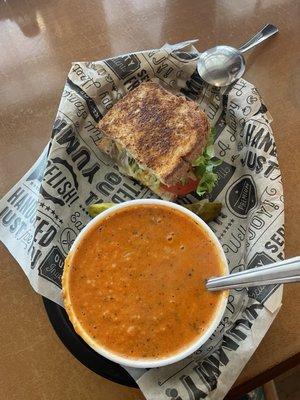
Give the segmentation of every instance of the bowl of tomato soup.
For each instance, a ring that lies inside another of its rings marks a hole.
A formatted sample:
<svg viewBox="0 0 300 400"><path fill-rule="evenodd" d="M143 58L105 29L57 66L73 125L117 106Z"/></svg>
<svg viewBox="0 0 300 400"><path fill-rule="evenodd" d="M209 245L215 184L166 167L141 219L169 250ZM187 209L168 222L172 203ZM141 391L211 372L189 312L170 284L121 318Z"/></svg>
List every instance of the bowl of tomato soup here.
<svg viewBox="0 0 300 400"><path fill-rule="evenodd" d="M197 350L211 335L217 327L223 315L227 301L228 291L210 292L205 289L205 280L210 277L228 274L228 265L220 243L207 224L192 212L176 204L161 200L149 199L131 201L116 205L97 216L83 229L73 244L65 263L62 281L64 302L66 310L75 330L91 348L108 359L127 366L145 368L157 367L177 362Z"/></svg>

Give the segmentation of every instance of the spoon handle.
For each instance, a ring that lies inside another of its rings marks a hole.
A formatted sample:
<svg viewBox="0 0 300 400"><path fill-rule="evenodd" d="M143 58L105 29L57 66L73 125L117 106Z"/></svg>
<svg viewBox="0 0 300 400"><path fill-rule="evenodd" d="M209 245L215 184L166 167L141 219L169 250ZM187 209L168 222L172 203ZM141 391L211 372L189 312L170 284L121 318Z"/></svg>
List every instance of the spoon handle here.
<svg viewBox="0 0 300 400"><path fill-rule="evenodd" d="M235 288L240 288L272 284L276 284L296 282L300 281L300 256L266 265L262 267L255 268L232 274L228 276L216 278L211 278L206 281L206 289L213 291Z"/></svg>
<svg viewBox="0 0 300 400"><path fill-rule="evenodd" d="M256 34L248 41L239 48L239 51L243 53L247 51L270 37L278 32L278 28L271 24L268 24L264 27L263 27L261 31L260 31Z"/></svg>

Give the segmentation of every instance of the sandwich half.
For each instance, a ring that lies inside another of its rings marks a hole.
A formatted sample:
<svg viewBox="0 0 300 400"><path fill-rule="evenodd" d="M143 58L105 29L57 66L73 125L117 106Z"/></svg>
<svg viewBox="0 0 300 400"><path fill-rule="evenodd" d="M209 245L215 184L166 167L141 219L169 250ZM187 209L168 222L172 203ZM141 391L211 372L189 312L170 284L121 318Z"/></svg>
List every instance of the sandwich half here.
<svg viewBox="0 0 300 400"><path fill-rule="evenodd" d="M99 122L99 128L103 135L101 139L97 144L99 148L113 159L122 173L131 177L148 187L161 198L171 200L196 190L200 196L212 190L217 178L212 169L217 163L214 158L213 149L213 138L207 117L195 102L188 100L184 97L171 94L156 83L147 82L141 84L116 103Z"/></svg>

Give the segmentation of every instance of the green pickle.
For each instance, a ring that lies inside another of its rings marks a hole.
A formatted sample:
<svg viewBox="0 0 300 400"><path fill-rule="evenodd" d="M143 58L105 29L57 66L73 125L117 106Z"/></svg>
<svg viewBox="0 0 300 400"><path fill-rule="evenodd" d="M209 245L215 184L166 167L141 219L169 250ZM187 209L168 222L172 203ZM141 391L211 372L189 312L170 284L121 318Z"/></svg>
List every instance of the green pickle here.
<svg viewBox="0 0 300 400"><path fill-rule="evenodd" d="M114 203L110 203L109 202L105 203L93 204L88 207L88 212L91 217L95 217L95 216L112 207L116 204Z"/></svg>
<svg viewBox="0 0 300 400"><path fill-rule="evenodd" d="M190 210L197 215L207 223L215 220L220 213L222 207L222 203L218 202L210 202L206 200L203 200L198 202L190 204L186 204L182 205L184 207ZM114 206L115 203L106 202L108 203L93 204L88 207L89 216L93 217Z"/></svg>
<svg viewBox="0 0 300 400"><path fill-rule="evenodd" d="M186 208L188 209L197 215L206 222L210 222L216 219L220 213L222 208L222 203L218 202L210 202L206 200L205 200L200 201L195 203L182 205Z"/></svg>

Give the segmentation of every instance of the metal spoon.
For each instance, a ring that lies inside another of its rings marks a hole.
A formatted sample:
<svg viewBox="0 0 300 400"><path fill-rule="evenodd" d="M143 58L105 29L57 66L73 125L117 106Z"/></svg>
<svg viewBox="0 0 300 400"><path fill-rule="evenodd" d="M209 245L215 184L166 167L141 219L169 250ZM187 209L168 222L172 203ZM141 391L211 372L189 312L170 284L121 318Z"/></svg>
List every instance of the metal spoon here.
<svg viewBox="0 0 300 400"><path fill-rule="evenodd" d="M228 276L208 279L206 283L206 288L211 291L223 290L225 289L240 288L258 286L262 286L272 284L278 284L296 282L300 281L300 256L274 263L261 267L255 268L232 274Z"/></svg>
<svg viewBox="0 0 300 400"><path fill-rule="evenodd" d="M273 25L268 24L248 41L238 49L224 45L217 46L207 50L200 55L197 65L197 69L200 76L203 80L212 85L219 87L226 86L232 83L238 79L244 74L245 68L245 61L242 54L278 32L278 28Z"/></svg>

